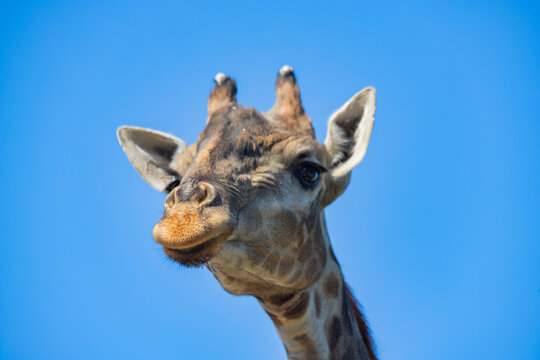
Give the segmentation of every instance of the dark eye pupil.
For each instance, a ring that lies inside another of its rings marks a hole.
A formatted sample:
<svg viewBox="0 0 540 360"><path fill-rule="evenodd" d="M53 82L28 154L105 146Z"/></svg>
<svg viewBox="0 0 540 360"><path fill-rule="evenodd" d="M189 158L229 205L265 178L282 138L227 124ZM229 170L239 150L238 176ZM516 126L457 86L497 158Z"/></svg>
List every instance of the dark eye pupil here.
<svg viewBox="0 0 540 360"><path fill-rule="evenodd" d="M300 175L302 180L307 183L312 184L316 182L318 180L319 176L319 171L315 168L311 166L303 166L300 170Z"/></svg>

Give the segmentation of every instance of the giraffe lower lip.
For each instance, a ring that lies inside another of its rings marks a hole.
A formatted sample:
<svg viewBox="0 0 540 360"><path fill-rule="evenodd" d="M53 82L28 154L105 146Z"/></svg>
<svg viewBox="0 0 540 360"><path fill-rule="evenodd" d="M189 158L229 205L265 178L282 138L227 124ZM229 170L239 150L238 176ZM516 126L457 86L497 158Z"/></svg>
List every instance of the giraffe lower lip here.
<svg viewBox="0 0 540 360"><path fill-rule="evenodd" d="M163 246L164 251L167 256L173 260L178 262L183 265L190 267L195 267L204 265L215 253L219 244L219 242L217 238L211 239L201 244L185 249L179 249L171 248Z"/></svg>

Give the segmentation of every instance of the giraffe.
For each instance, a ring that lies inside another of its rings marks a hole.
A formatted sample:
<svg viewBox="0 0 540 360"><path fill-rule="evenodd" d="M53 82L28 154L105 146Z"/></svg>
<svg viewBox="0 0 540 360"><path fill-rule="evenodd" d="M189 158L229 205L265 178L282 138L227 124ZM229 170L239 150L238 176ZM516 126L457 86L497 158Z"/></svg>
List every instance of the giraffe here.
<svg viewBox="0 0 540 360"><path fill-rule="evenodd" d="M189 146L175 136L154 130L128 126L119 127L117 133L120 144L134 167L152 187L167 194L162 217L153 229L153 237L169 258L187 267L206 266L225 290L233 295L253 295L273 322L282 341L289 359L376 359L373 341L363 314L345 281L339 264L332 249L325 222L324 209L343 193L348 185L352 170L365 156L373 125L375 106L375 89L368 87L357 93L330 117L324 145L316 141L312 124L303 107L295 75L291 67L285 65L279 70L276 82L276 102L266 114L240 105L236 101L236 81L222 73L217 74L208 101L208 120L196 143Z"/></svg>

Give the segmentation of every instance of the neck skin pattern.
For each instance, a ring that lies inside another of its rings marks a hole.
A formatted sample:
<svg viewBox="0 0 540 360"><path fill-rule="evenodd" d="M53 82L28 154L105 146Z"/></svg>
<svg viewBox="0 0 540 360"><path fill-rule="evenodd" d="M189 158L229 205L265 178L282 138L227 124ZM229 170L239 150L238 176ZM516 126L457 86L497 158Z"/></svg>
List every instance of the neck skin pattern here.
<svg viewBox="0 0 540 360"><path fill-rule="evenodd" d="M352 360L360 359L365 360L376 360L369 331L362 315L344 281L343 274L330 246L323 213L320 217L329 254L324 268L318 280L307 288L292 294L278 298L266 299L258 298L260 304L272 319L287 352L289 360L343 359Z"/></svg>

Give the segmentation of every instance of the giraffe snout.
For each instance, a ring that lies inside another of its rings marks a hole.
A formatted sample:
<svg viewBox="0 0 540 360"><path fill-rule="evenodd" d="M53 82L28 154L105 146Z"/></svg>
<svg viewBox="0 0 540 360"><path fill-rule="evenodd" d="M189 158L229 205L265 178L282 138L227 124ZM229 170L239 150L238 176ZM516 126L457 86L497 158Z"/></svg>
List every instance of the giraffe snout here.
<svg viewBox="0 0 540 360"><path fill-rule="evenodd" d="M178 186L170 193L165 201L165 211L163 217L154 228L153 235L155 241L169 249L188 250L214 239L224 239L232 233L236 226L237 220L232 211L235 207L222 195L214 185L206 181L199 181L195 182L185 181Z"/></svg>

